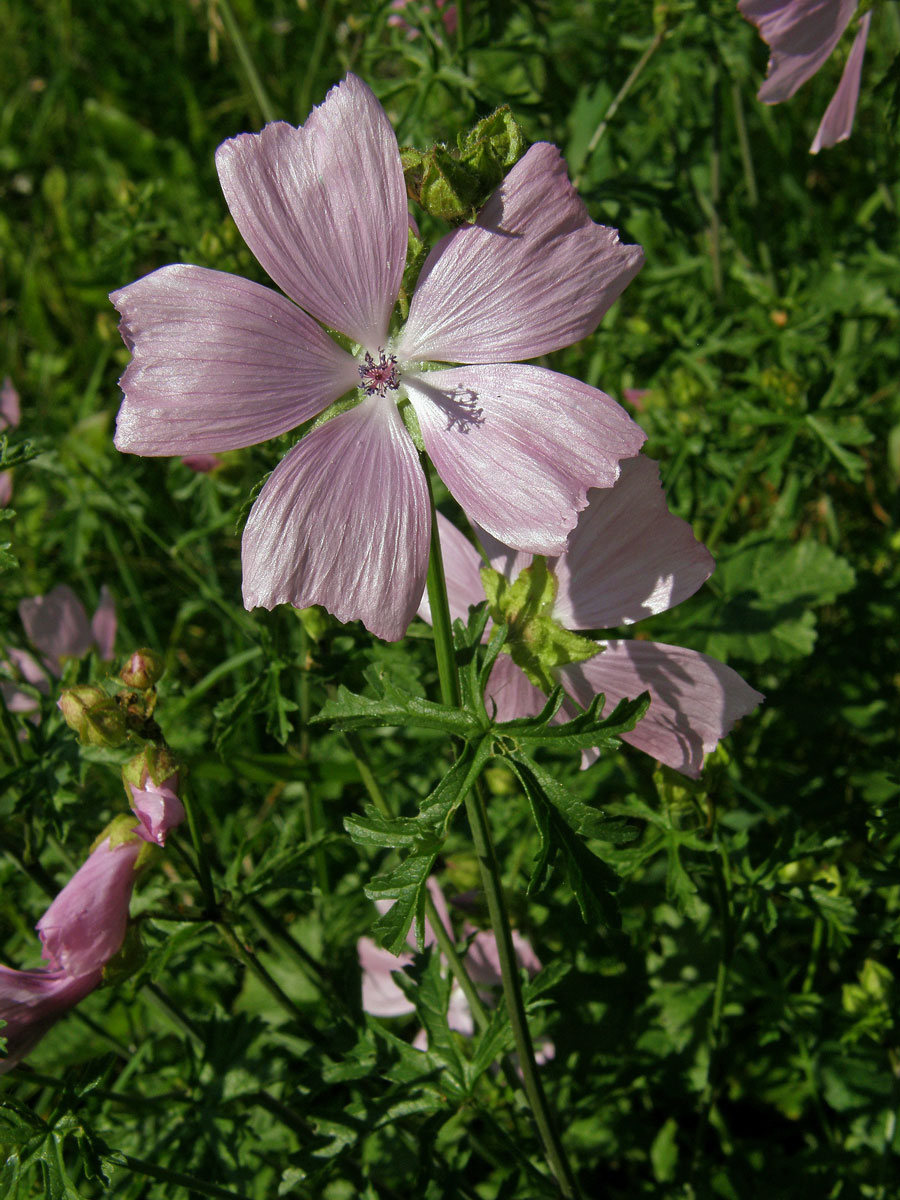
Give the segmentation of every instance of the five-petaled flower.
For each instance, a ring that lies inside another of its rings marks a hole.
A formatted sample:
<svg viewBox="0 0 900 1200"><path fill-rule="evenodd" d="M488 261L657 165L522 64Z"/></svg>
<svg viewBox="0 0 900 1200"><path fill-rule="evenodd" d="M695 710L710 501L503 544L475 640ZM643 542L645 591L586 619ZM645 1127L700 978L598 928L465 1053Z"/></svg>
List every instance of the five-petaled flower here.
<svg viewBox="0 0 900 1200"><path fill-rule="evenodd" d="M761 37L771 49L766 79L758 93L758 99L769 104L779 103L789 98L818 71L834 50L857 9L858 0L739 0L738 7L742 15L757 26ZM838 87L822 119L810 149L812 154L846 139L851 135L859 91L862 66L872 13L866 12L862 18Z"/></svg>
<svg viewBox="0 0 900 1200"><path fill-rule="evenodd" d="M591 489L614 484L621 459L636 455L645 435L614 401L592 386L524 362L587 337L641 266L641 248L620 243L615 230L595 224L571 186L560 153L546 142L533 145L488 200L475 223L444 235L425 260L403 329L391 327L405 264L409 223L403 173L395 135L380 104L364 82L349 74L299 128L280 122L224 142L215 156L223 191L239 230L262 266L290 298L234 275L183 264L163 268L112 294L132 360L121 381L124 397L115 434L118 449L144 455L197 455L247 446L289 432L353 390L359 403L310 430L276 467L253 506L243 537L243 591L246 607L322 604L343 621L358 618L386 640L402 636L420 601L427 566L430 518L427 482L397 402L409 400L429 456L454 497L493 536L535 554L560 554ZM345 351L327 330L343 334L353 349Z"/></svg>
<svg viewBox="0 0 900 1200"><path fill-rule="evenodd" d="M594 491L569 540L567 552L547 563L557 585L551 615L566 629L602 629L631 624L675 606L695 592L714 570L713 557L695 539L688 523L670 512L660 485L657 463L640 456L623 463L620 479L612 489ZM689 776L699 776L705 752L711 751L739 717L751 711L764 698L729 667L695 650L642 640L603 639L595 656L555 668L554 677L580 706L587 707L597 692L606 695L607 712L621 699L649 691L650 709L632 732L623 735L624 740ZM469 607L486 598L481 575L482 559L471 543L448 520L438 517L451 616L465 618ZM547 699L508 654L500 653L489 679L486 695L496 706L497 721L538 714ZM532 563L532 556L515 552L479 528L477 532L490 565L511 581ZM431 616L426 595L418 611L428 621ZM596 751L584 751L584 766L596 760ZM563 716L574 716L573 707L564 701Z"/></svg>

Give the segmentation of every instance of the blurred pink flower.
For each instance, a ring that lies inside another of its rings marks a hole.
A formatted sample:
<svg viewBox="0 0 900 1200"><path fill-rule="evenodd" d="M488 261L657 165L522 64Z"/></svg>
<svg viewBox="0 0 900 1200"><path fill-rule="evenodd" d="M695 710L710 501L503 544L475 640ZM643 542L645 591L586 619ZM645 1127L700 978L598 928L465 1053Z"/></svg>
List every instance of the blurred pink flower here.
<svg viewBox="0 0 900 1200"><path fill-rule="evenodd" d="M221 461L217 455L208 453L201 453L182 457L182 464L197 473L209 474L221 465Z"/></svg>
<svg viewBox="0 0 900 1200"><path fill-rule="evenodd" d="M428 453L454 497L492 535L535 553L560 553L591 488L612 486L620 459L636 454L646 436L617 404L598 390L554 371L521 363L586 337L641 267L641 248L621 244L615 230L595 224L569 182L559 150L544 142L532 146L486 203L475 224L452 230L435 245L422 268L404 329L392 335L391 322L404 270L409 226L406 190L396 137L378 100L362 80L349 74L298 129L280 121L225 142L215 155L221 184L238 229L263 267L290 298L239 277L189 265L166 266L111 295L122 317L120 331L133 357L120 383L124 394L115 437L119 450L145 455L196 455L249 446L294 430L349 392L360 402L307 433L273 471L253 506L242 538L243 594L246 607L322 604L341 620L361 619L374 634L392 641L404 634L424 588L429 546L430 502L419 455L396 405L405 396L415 412ZM335 329L350 339L351 354L325 330ZM466 365L429 369L431 363Z"/></svg>
<svg viewBox="0 0 900 1200"><path fill-rule="evenodd" d="M362 1004L364 1011L378 1017L392 1017L412 1014L416 1008L392 977L393 973L414 962L414 954L406 953L396 956L376 944L371 938L362 937L357 942L359 964L362 971ZM466 922L463 934L468 937L474 934L464 957L467 970L474 983L491 987L503 984L495 937L491 931L476 932L475 927ZM474 1033L474 1021L468 1001L458 984L454 982L449 1001L447 1017L450 1029L468 1036ZM540 970L541 964L529 942L514 929L512 939L518 964L533 976ZM447 908L440 888L433 879L428 879L428 887L442 921L448 931L452 929ZM537 1056L539 1063L553 1058L553 1044L543 1043ZM436 939L430 923L425 921L425 946L433 945ZM427 1049L427 1034L422 1029L413 1043L418 1049ZM411 930L407 940L415 948L415 934ZM376 905L382 912L391 906L388 902Z"/></svg>
<svg viewBox="0 0 900 1200"><path fill-rule="evenodd" d="M623 462L619 480L613 488L593 492L563 555L546 561L558 584L551 615L568 629L601 629L630 624L670 609L694 593L715 569L711 555L694 537L689 525L668 510L656 463L642 456ZM649 691L652 700L646 716L622 739L688 776L699 776L704 753L711 751L739 717L751 711L764 698L727 666L697 651L648 641L611 639L598 643L604 650L593 658L556 668L556 678L578 705L586 708L597 693L605 693L607 714L621 699ZM474 547L450 522L438 515L451 615L465 619L469 607L485 599L480 573L482 559ZM539 713L547 698L505 652L500 654L492 670L486 694L495 704L498 722ZM491 566L512 581L532 562L532 556L515 551L478 528L477 532ZM424 595L418 612L430 622L429 603ZM596 760L596 751L583 752L583 767ZM564 702L559 720L575 714L572 706Z"/></svg>
<svg viewBox="0 0 900 1200"><path fill-rule="evenodd" d="M7 1040L6 1057L0 1060L0 1074L10 1069L26 1055L56 1020L100 984L104 967L119 950L124 940L137 860L144 842L127 832L122 840L103 839L46 910L36 926L49 967L43 969L19 971L0 965L0 1020L6 1023L0 1030L0 1036Z"/></svg>
<svg viewBox="0 0 900 1200"><path fill-rule="evenodd" d="M390 8L393 10L387 21L387 25L405 29L409 40L413 40L422 35L419 28L407 21L403 13L408 9L410 0L391 0ZM426 9L430 8L440 16L447 34L452 37L456 33L457 23L457 9L455 4L448 4L446 0L435 0L432 5L423 5Z"/></svg>
<svg viewBox="0 0 900 1200"><path fill-rule="evenodd" d="M19 426L21 418L20 399L10 377L6 375L0 388L0 434L5 429ZM4 507L9 504L12 494L12 471L0 471L0 507Z"/></svg>
<svg viewBox="0 0 900 1200"><path fill-rule="evenodd" d="M857 9L857 0L739 0L738 8L744 17L756 25L762 38L771 49L766 80L758 92L758 99L769 104L779 103L789 98L818 71L834 50ZM862 66L872 13L866 12L862 18L838 87L822 119L810 149L812 154L846 139L851 135L859 91Z"/></svg>
<svg viewBox="0 0 900 1200"><path fill-rule="evenodd" d="M158 785L148 778L143 787L129 783L133 798L133 809L141 824L134 831L145 841L164 846L167 834L170 830L183 822L186 815L184 807L177 794L178 777L177 773Z"/></svg>
<svg viewBox="0 0 900 1200"><path fill-rule="evenodd" d="M111 593L105 585L101 587L99 604L89 623L86 610L71 588L66 585L59 585L46 595L24 599L19 606L19 615L31 643L40 653L39 659L28 652L14 647L6 647L6 660L2 666L45 694L49 693L48 675L58 677L62 674L62 660L67 657L82 657L94 647L105 662L113 658L117 624L115 606ZM34 697L11 683L1 683L0 688L9 711L31 713L38 707Z"/></svg>

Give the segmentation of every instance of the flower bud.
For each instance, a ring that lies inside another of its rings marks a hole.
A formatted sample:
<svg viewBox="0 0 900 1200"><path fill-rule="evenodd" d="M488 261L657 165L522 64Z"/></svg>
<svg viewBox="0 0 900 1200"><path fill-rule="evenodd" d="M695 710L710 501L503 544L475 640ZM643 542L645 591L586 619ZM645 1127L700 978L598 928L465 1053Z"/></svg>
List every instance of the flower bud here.
<svg viewBox="0 0 900 1200"><path fill-rule="evenodd" d="M147 690L155 685L164 672L165 666L163 659L150 649L143 648L133 652L120 673L120 679L129 687L141 690Z"/></svg>
<svg viewBox="0 0 900 1200"><path fill-rule="evenodd" d="M100 688L88 684L64 690L57 704L66 722L78 735L83 745L120 746L126 735L124 716L114 700L109 699Z"/></svg>

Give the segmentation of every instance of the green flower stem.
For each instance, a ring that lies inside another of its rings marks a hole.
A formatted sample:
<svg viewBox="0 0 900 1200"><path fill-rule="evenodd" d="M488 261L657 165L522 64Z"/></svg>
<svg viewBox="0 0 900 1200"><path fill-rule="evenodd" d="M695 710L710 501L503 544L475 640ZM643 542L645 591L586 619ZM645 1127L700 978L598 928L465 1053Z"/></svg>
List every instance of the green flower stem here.
<svg viewBox="0 0 900 1200"><path fill-rule="evenodd" d="M228 1200L248 1200L245 1194L232 1191L193 1175L171 1170L117 1151L112 1154L112 1161L136 1173L174 1185L185 1188L196 1195L213 1197Z"/></svg>
<svg viewBox="0 0 900 1200"><path fill-rule="evenodd" d="M186 813L188 825L196 859L196 866L198 878L203 892L210 918L214 917L218 909L218 902L210 868L203 844L196 818L196 814L189 787L183 784L180 788L180 798Z"/></svg>
<svg viewBox="0 0 900 1200"><path fill-rule="evenodd" d="M258 980L296 1025L302 1037L315 1044L320 1041L320 1034L302 1011L284 991L252 951L243 944L227 922L218 919L216 926L220 934L234 954Z"/></svg>
<svg viewBox="0 0 900 1200"><path fill-rule="evenodd" d="M545 1154L563 1196L570 1200L581 1195L553 1123L536 1064L523 1001L509 920L503 895L499 868L491 837L482 789L477 781L465 802L500 962L504 997L517 1051L524 1089L544 1147ZM449 706L460 707L461 694L455 656L446 586L429 465L424 462L432 507L431 545L427 581L427 590L431 611L437 663L443 702Z"/></svg>
<svg viewBox="0 0 900 1200"><path fill-rule="evenodd" d="M664 23L657 31L653 39L637 63L608 107L604 116L594 132L586 150L580 170L573 179L573 186L577 188L582 180L588 161L605 134L608 127L619 108L628 95L652 57L663 41L667 31Z"/></svg>
<svg viewBox="0 0 900 1200"><path fill-rule="evenodd" d="M218 0L218 6L228 35L237 54L248 83L252 91L265 122L270 123L277 120L277 114L257 71L242 33L230 5L229 0Z"/></svg>

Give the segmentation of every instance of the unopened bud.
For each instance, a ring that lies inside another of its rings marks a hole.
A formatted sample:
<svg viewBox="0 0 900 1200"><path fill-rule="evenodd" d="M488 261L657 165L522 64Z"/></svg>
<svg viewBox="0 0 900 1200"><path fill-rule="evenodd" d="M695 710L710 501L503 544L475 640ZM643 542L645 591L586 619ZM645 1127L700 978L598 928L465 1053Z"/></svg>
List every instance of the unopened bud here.
<svg viewBox="0 0 900 1200"><path fill-rule="evenodd" d="M130 785L143 789L149 785L166 786L177 791L178 785L178 763L175 757L166 746L147 745L121 769L129 804L132 800Z"/></svg>
<svg viewBox="0 0 900 1200"><path fill-rule="evenodd" d="M126 733L124 717L116 702L109 699L101 689L87 684L64 690L57 704L67 723L78 735L81 742L87 745L118 746L124 740Z"/></svg>
<svg viewBox="0 0 900 1200"><path fill-rule="evenodd" d="M155 685L164 672L165 666L163 659L150 649L142 648L131 654L120 674L120 679L129 687L139 690L147 690Z"/></svg>

